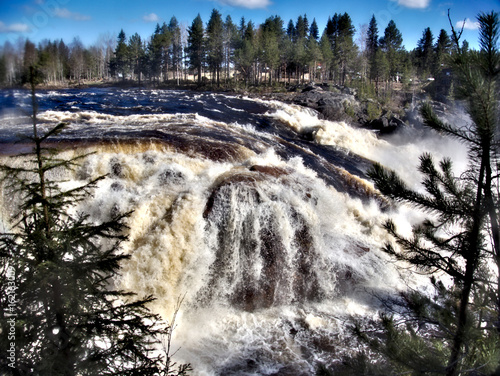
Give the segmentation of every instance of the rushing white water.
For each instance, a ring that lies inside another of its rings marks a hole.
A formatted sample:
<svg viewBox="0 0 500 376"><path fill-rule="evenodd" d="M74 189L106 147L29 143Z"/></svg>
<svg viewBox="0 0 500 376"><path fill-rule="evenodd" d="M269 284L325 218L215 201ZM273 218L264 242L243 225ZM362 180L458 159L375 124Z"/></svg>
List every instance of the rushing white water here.
<svg viewBox="0 0 500 376"><path fill-rule="evenodd" d="M287 366L309 373L321 356L322 349L314 349L314 337L333 344L348 335L342 321L353 315L374 315L379 307L374 293L384 296L404 287L404 279L377 249L387 237L378 226L384 217L374 202L365 204L327 186L297 159L284 162L272 152L253 156L237 164L213 162L166 151L151 151L128 153L101 150L89 158L75 176L91 177L110 172L111 177L102 182L86 209L96 221L106 219L110 212L135 210L129 220L130 238L124 249L131 257L123 266L119 283L127 290L157 297L152 309L170 319L178 297L184 297L175 333L175 345L182 348L175 360L193 363L197 374L217 374L225 369L254 370L254 374L268 374ZM273 166L281 176L274 176L264 172L250 171L250 166ZM207 202L211 195L215 196L213 206L207 215ZM309 345L312 354L303 353ZM122 166L116 175L117 165ZM261 234L267 230L267 238Z"/></svg>
<svg viewBox="0 0 500 376"><path fill-rule="evenodd" d="M404 208L388 214L379 208L380 199L369 182L348 172L345 166L329 167L345 185L363 193L356 195L335 188L303 158L313 155L324 166L324 157L315 154L304 143L294 147L301 155L286 155L281 149L291 142L275 132L264 133L255 125L235 121L227 123L193 113L116 115L90 111L69 112L48 110L40 114L40 119L50 124L67 121L70 142L80 141L110 132L118 139L110 143L85 145L63 152L68 158L85 151L95 150L71 176L72 184L105 174L110 175L100 183L91 200L81 207L96 221L106 220L111 213L133 211L128 220L129 238L123 250L132 257L122 264L121 277L115 282L122 288L144 295L157 297L151 308L170 321L179 298L183 298L174 333L175 361L192 363L196 375L228 375L313 374L319 363L331 364L350 351L351 340L348 328L353 318L373 318L381 307L379 299L421 282L412 275L402 271L379 250L389 238L380 226L389 215L396 218L400 231L408 230L415 214ZM392 145L369 131L319 119L314 111L273 101L256 101L270 108L264 117L278 120L300 134L305 128L318 127L314 145L331 146L343 155L355 154L383 163L403 174L411 184L417 185L414 166L424 143ZM135 138L139 132L154 132L155 141ZM425 143L427 149L447 145ZM3 196L4 219L8 204ZM202 132L202 137L194 138L193 131Z"/></svg>
<svg viewBox="0 0 500 376"><path fill-rule="evenodd" d="M300 133L312 128L316 128L315 141L323 145L331 145L342 150L360 155L371 160L376 161L387 167L396 171L407 183L416 188L422 179L416 172L420 156L424 153L431 153L437 161L446 157L451 159L455 165L457 172L464 171L467 163L467 148L456 140L431 132L421 132L409 131L405 133L401 132L389 138L397 142L392 142L377 137L376 133L367 129L357 128L344 122L334 122L326 120L318 119L317 113L313 110L294 105L287 105L277 101L268 102L277 110L269 115L280 119ZM458 110L459 115L447 114L454 122L465 123L466 116L462 110Z"/></svg>

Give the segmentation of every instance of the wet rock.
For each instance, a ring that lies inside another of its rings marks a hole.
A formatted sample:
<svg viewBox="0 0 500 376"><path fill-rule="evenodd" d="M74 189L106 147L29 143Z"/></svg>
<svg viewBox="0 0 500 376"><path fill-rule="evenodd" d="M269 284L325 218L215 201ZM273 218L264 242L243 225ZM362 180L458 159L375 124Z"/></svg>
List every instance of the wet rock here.
<svg viewBox="0 0 500 376"><path fill-rule="evenodd" d="M123 168L122 164L118 161L117 160L113 160L112 159L110 168L111 172L111 175L117 177L123 177Z"/></svg>
<svg viewBox="0 0 500 376"><path fill-rule="evenodd" d="M313 238L305 220L298 212L293 212L294 220L298 225L295 232L294 241L298 251L296 257L296 267L293 278L293 289L296 295L297 296L309 301L316 300L320 297L320 289L319 282L315 273L313 263L315 256Z"/></svg>
<svg viewBox="0 0 500 376"><path fill-rule="evenodd" d="M295 96L293 100L294 103L317 110L322 118L333 121L344 121L350 119L354 114L355 118L360 111L360 107L354 95L351 91L340 90L332 91L326 91L319 87L313 87L309 90L305 91Z"/></svg>
<svg viewBox="0 0 500 376"><path fill-rule="evenodd" d="M277 167L272 166L252 165L249 170L254 172L258 172L275 177L278 177L282 175L288 174L288 172L284 169Z"/></svg>
<svg viewBox="0 0 500 376"><path fill-rule="evenodd" d="M155 158L153 156L145 154L143 157L144 162L147 164L154 164L155 162Z"/></svg>
<svg viewBox="0 0 500 376"><path fill-rule="evenodd" d="M221 294L234 306L247 311L253 311L282 304L315 300L319 298L320 286L313 263L318 257L314 248L314 241L306 219L287 203L283 203L288 216L283 217L283 206L279 205L280 209L275 211L270 203L280 198L270 192L262 192L260 184L267 180L288 174L286 170L275 167L254 165L248 170L221 177L214 186L207 201L203 215L211 232L215 231L217 235L216 257L211 269L211 279L200 300L207 302ZM287 228L293 228L294 233L291 244L286 244L281 231L284 221L289 221Z"/></svg>
<svg viewBox="0 0 500 376"><path fill-rule="evenodd" d="M324 90L322 88L317 86L313 83L311 83L302 90L302 93L308 92L313 90L322 91Z"/></svg>
<svg viewBox="0 0 500 376"><path fill-rule="evenodd" d="M325 129L321 126L315 126L311 127L303 128L300 134L301 138L307 141L314 141L316 137L317 132L322 129Z"/></svg>
<svg viewBox="0 0 500 376"><path fill-rule="evenodd" d="M203 216L205 219L213 215L212 211L213 211L215 202L219 200L228 194L228 190L230 190L232 185L240 183L246 183L251 186L259 177L254 174L238 173L240 174L235 174L221 177L216 181L209 197L205 206ZM258 200L258 194L254 198Z"/></svg>
<svg viewBox="0 0 500 376"><path fill-rule="evenodd" d="M122 184L118 182L113 182L111 185L111 190L116 191L120 191L124 189L124 188L123 184Z"/></svg>
<svg viewBox="0 0 500 376"><path fill-rule="evenodd" d="M180 171L176 171L171 169L167 169L165 170L159 174L158 178L161 183L165 185L179 184L183 181L185 177L184 176Z"/></svg>
<svg viewBox="0 0 500 376"><path fill-rule="evenodd" d="M383 133L390 133L406 125L401 119L396 116L392 115L385 114L378 118L373 120L366 123L365 126L371 129L377 130Z"/></svg>
<svg viewBox="0 0 500 376"><path fill-rule="evenodd" d="M253 165L248 170L251 172L241 172L224 175L218 178L212 189L212 192L207 201L204 212L203 217L207 218L212 210L215 200L221 195L221 191L225 191L228 186L239 184L254 185L259 181L265 180L267 176L277 177L289 174L289 172L285 169L273 166ZM259 198L258 194L254 197Z"/></svg>

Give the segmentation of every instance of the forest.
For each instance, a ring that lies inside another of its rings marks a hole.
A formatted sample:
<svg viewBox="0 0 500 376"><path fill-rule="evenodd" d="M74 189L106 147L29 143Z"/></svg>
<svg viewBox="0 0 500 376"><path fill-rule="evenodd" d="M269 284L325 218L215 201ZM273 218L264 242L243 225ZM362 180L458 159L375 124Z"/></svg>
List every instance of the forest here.
<svg viewBox="0 0 500 376"><path fill-rule="evenodd" d="M430 154L421 154L417 168L422 180L420 189L414 191L395 172L375 163L366 172L374 187L391 204L404 203L426 214L406 231L390 218L382 226L391 238L381 250L409 270L429 277L433 289L426 293L411 289L383 302L388 311L368 322L356 322L348 328L353 337L361 344L350 357L339 359L334 346L328 348L336 362L331 368L319 363L315 375L500 375L500 146L498 120L500 64L500 20L497 12L479 14L479 51L470 51L459 30L441 31L436 41L430 28L425 28L415 50L406 52L398 26L391 20L381 34L374 16L355 42L355 29L347 13L331 16L321 36L314 18L310 24L306 14L285 25L279 15L268 18L261 26L242 19L238 26L214 9L207 24L198 15L184 31L174 16L168 24L158 25L147 42L137 34L127 37L123 31L114 39L87 48L77 39L68 45L62 40L41 42L37 45L27 39L16 47L6 42L0 57L0 84L7 87L30 84L33 153L24 155L29 163L20 165L0 164L0 183L5 191L23 199L11 215L12 232L0 234L0 290L8 292L0 296L0 332L12 334L16 343L4 334L0 339L0 368L5 375L187 375L191 370L190 364L174 364L170 345L176 312L170 325L148 309L155 296L139 297L112 287L112 280L120 271L120 263L129 257L120 251L130 213L113 212L111 219L94 223L87 214L73 212L76 204L84 203L105 175L86 181L81 185L63 190L65 181L51 178L56 169L72 171L88 154L65 160L47 142L69 125L63 122L48 130L38 129L36 90L42 85L73 85L102 82L166 86L187 84L227 87L276 86L312 81L372 88L376 94L416 80L433 82L453 72L454 92L471 120L465 127L440 120L429 103L421 106L420 113L425 127L459 140L467 149L467 167L457 174L449 157L436 162Z"/></svg>
<svg viewBox="0 0 500 376"><path fill-rule="evenodd" d="M317 82L351 86L371 85L377 92L381 88L423 80L433 80L447 70L446 57L452 53L451 37L443 28L436 38L429 27L424 30L416 48L410 52L405 49L402 34L392 19L386 26L378 25L375 15L358 30L359 37L355 39L356 30L348 13L330 15L324 31L320 33L316 20L310 21L306 15L300 15L287 23L278 15L272 16L259 25L243 18L236 24L229 15L224 20L218 10L214 8L207 23L198 15L187 28L180 24L174 15L168 23L158 24L150 37L144 40L138 33L128 36L122 31L115 37L103 37L93 45L86 48L77 37L69 44L62 40L44 40L37 45L29 40L18 40L17 44L6 42L0 50L0 86L9 87L25 83L29 66L36 66L45 84L54 86L75 85L92 82L133 82L152 85L181 85L189 82L198 85L215 85L219 87L279 86L292 83ZM463 48L468 48L465 40Z"/></svg>

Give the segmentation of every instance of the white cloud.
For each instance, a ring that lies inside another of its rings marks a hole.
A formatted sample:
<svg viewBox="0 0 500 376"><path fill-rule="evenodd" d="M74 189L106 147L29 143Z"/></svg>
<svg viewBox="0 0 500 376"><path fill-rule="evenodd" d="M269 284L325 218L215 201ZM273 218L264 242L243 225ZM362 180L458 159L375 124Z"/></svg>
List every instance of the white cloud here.
<svg viewBox="0 0 500 376"><path fill-rule="evenodd" d="M469 30L474 30L479 29L479 23L477 22L472 21L470 18L467 18L463 21L459 21L456 23L456 27L459 29L463 28Z"/></svg>
<svg viewBox="0 0 500 376"><path fill-rule="evenodd" d="M78 21L86 21L91 19L91 17L89 16L74 12L72 12L66 8L60 8L58 7L54 9L54 13L56 17L68 19L72 19Z"/></svg>
<svg viewBox="0 0 500 376"><path fill-rule="evenodd" d="M30 30L29 26L26 24L20 23L16 23L8 25L1 21L0 22L0 33L5 33L12 32L16 33L29 32Z"/></svg>
<svg viewBox="0 0 500 376"><path fill-rule="evenodd" d="M423 9L428 7L430 3L430 0L397 0L397 3L402 6L415 9Z"/></svg>
<svg viewBox="0 0 500 376"><path fill-rule="evenodd" d="M216 1L222 4L237 7L241 7L251 9L265 8L270 5L272 4L270 0L218 0Z"/></svg>
<svg viewBox="0 0 500 376"><path fill-rule="evenodd" d="M148 22L157 22L161 19L155 13L151 13L144 16L142 17L143 21Z"/></svg>

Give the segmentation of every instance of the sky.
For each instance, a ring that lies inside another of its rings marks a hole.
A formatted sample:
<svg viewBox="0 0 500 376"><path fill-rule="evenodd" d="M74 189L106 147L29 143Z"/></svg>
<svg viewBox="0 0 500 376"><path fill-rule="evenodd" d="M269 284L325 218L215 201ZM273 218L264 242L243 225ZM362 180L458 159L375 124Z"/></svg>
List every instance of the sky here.
<svg viewBox="0 0 500 376"><path fill-rule="evenodd" d="M463 39L467 40L472 48L477 48L477 15L481 12L500 11L500 0L287 0L184 0L178 1L158 0L0 0L0 46L8 41L15 45L25 37L37 44L45 39L54 40L62 39L69 44L77 37L88 47L106 38L116 38L122 28L128 37L137 32L142 38L149 38L154 31L156 24L168 23L174 15L181 24L189 27L195 17L199 14L206 25L214 8L222 14L224 20L229 15L237 25L242 17L258 26L268 17L277 15L282 18L286 27L290 19L296 22L298 15L306 15L310 23L315 19L322 34L328 19L336 13L348 12L357 31L356 39L361 29L368 24L373 14L376 18L380 37L390 20L394 20L403 37L403 43L408 51L414 49L425 28L429 27L436 40L442 28L449 33L451 29L448 17L448 9L454 26L460 29L464 25Z"/></svg>

